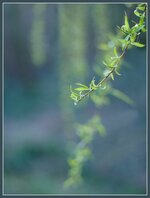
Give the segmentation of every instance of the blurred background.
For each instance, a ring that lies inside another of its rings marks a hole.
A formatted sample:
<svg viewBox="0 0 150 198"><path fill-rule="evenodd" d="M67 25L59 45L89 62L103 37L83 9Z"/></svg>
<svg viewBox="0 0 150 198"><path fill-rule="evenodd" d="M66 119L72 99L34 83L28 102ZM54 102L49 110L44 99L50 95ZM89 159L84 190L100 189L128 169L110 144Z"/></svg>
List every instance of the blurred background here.
<svg viewBox="0 0 150 198"><path fill-rule="evenodd" d="M98 47L100 43L108 42L110 34L116 34L116 25L122 25L124 21L123 15L125 10L131 18L135 5L129 4L25 4L4 4L4 11L4 109L4 193L21 194L113 194L121 193L126 194L136 194L145 193L146 165L146 77L146 55L145 48L135 48L129 51L125 59L126 63L121 70L122 76L117 76L112 86L126 93L135 103L134 107L124 103L116 98L110 97L111 103L101 108L96 107L89 99L75 107L69 97L70 93L69 86L77 82L88 84L94 75L94 67L97 66L101 67L103 53ZM92 145L93 155L92 160L86 162L83 172L84 178L84 184L75 188L63 189L63 183L67 176L68 168L67 159L74 148L71 143L76 139L76 130L74 126L75 123L84 123L96 113L100 115L103 123L106 129L106 134L104 137L96 136ZM141 39L141 43L145 43L145 34Z"/></svg>

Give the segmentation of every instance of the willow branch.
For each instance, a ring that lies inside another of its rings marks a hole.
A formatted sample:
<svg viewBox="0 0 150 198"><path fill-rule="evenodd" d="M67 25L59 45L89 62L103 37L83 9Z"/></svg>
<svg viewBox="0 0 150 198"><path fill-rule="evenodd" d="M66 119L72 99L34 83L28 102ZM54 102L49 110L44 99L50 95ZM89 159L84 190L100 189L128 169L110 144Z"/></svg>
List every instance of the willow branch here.
<svg viewBox="0 0 150 198"><path fill-rule="evenodd" d="M127 51L127 49L129 45L130 44L127 44L124 50L120 56L116 64L106 76L96 85L97 87L97 89L101 87L104 82L108 79L118 66L123 58ZM82 96L80 99L79 98L77 102L79 102L86 97L92 92L96 89L91 89L83 95Z"/></svg>

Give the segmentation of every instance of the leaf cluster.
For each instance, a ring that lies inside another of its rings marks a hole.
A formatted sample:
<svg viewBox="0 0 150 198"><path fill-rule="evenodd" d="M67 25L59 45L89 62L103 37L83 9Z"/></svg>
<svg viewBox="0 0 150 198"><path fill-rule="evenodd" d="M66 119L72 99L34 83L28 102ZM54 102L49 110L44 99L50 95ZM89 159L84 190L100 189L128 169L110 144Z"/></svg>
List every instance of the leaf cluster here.
<svg viewBox="0 0 150 198"><path fill-rule="evenodd" d="M139 47L144 47L144 44L137 42L139 36L142 32L146 32L145 16L146 8L146 4L141 3L137 6L134 12L138 19L138 22L133 22L132 26L129 22L127 14L125 12L124 20L124 24L120 27L118 27L119 31L115 37L111 37L112 40L107 43L109 44L101 44L100 46L105 52L103 63L104 68L105 68L103 72L101 71L101 67L97 67L96 71L100 71L99 74L102 78L97 84L94 77L89 84L90 85L85 85L80 83L76 83L76 87L73 89L70 85L71 98L74 102L75 106L76 104L88 96L90 97L96 106L107 104L110 100L106 97L109 94L116 97L121 100L133 106L133 101L126 95L122 92L112 87L110 81L107 79L114 80L116 75L120 75L120 66L123 59L126 53L129 48L134 46ZM64 186L68 187L77 185L83 181L82 176L82 170L85 162L91 158L92 154L90 147L90 145L93 140L95 134L98 133L102 136L105 135L105 128L102 123L100 116L96 115L90 120L84 124L77 124L75 127L80 141L77 145L72 156L68 161L69 167L68 179L65 181Z"/></svg>
<svg viewBox="0 0 150 198"><path fill-rule="evenodd" d="M92 155L90 147L90 143L91 143L93 139L95 134L98 133L103 136L105 135L105 129L101 121L101 120L100 116L96 115L86 123L84 124L77 124L76 126L77 134L80 140L78 144L77 144L73 155L68 161L69 167L70 167L68 175L68 179L65 181L64 186L64 187L68 187L76 185L82 182L82 171L84 164Z"/></svg>
<svg viewBox="0 0 150 198"><path fill-rule="evenodd" d="M70 92L71 92L70 96L72 100L74 100L75 105L83 99L90 95L93 91L95 91L100 88L100 89L104 89L102 85L106 82L106 80L110 78L114 81L114 75L120 75L119 71L118 73L120 63L124 57L125 54L127 50L130 46L142 47L146 46L143 44L138 42L137 39L138 37L141 33L146 31L145 16L146 18L146 4L143 3L138 5L134 11L134 13L138 18L139 19L137 23L133 21L134 25L132 27L129 23L129 21L127 15L125 11L124 22L124 24L120 27L118 27L123 36L123 38L118 40L120 44L113 47L113 56L110 57L108 61L103 60L103 64L105 67L104 76L102 80L101 80L97 83L95 83L95 78L93 78L88 86L80 83L76 83L77 87L73 89L70 85ZM120 55L119 53L120 49L122 51Z"/></svg>

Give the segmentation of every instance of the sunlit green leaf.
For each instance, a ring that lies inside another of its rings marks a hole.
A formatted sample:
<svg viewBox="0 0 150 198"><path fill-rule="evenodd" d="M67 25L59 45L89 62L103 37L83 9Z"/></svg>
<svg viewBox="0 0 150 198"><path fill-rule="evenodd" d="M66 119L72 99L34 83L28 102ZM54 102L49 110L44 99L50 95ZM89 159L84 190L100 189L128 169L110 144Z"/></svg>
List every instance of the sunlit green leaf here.
<svg viewBox="0 0 150 198"><path fill-rule="evenodd" d="M88 87L87 86L80 83L77 83L75 84L88 89Z"/></svg>
<svg viewBox="0 0 150 198"><path fill-rule="evenodd" d="M124 44L127 44L127 40L123 39L119 39L120 42Z"/></svg>
<svg viewBox="0 0 150 198"><path fill-rule="evenodd" d="M132 27L132 32L135 33L139 32L139 31L145 27L145 25L144 24L138 25L136 23L136 25Z"/></svg>
<svg viewBox="0 0 150 198"><path fill-rule="evenodd" d="M116 47L114 47L114 54L117 58L118 56L118 55Z"/></svg>
<svg viewBox="0 0 150 198"><path fill-rule="evenodd" d="M125 27L128 32L130 29L129 22L128 21L128 17L125 11Z"/></svg>
<svg viewBox="0 0 150 198"><path fill-rule="evenodd" d="M115 69L115 73L118 75L122 75L116 70L118 69Z"/></svg>
<svg viewBox="0 0 150 198"><path fill-rule="evenodd" d="M117 27L121 33L126 34L126 32L124 28L125 27L121 27L117 26Z"/></svg>
<svg viewBox="0 0 150 198"><path fill-rule="evenodd" d="M136 16L141 17L143 15L140 13L136 10L135 9L134 13Z"/></svg>
<svg viewBox="0 0 150 198"><path fill-rule="evenodd" d="M90 88L95 90L99 87L95 84L95 79L93 78L90 84Z"/></svg>
<svg viewBox="0 0 150 198"><path fill-rule="evenodd" d="M114 80L114 76L112 72L111 75L110 75L112 79L113 80Z"/></svg>
<svg viewBox="0 0 150 198"><path fill-rule="evenodd" d="M131 42L134 42L136 38L136 34L134 32L130 37Z"/></svg>
<svg viewBox="0 0 150 198"><path fill-rule="evenodd" d="M139 5L138 5L137 9L143 11L145 10L145 5L147 4L141 4Z"/></svg>
<svg viewBox="0 0 150 198"><path fill-rule="evenodd" d="M146 28L142 28L142 32L146 32L147 31Z"/></svg>
<svg viewBox="0 0 150 198"><path fill-rule="evenodd" d="M75 88L74 90L79 91L89 90L88 86L87 88L85 87L77 87L79 88Z"/></svg>
<svg viewBox="0 0 150 198"><path fill-rule="evenodd" d="M114 65L117 63L117 59L114 59L109 66L109 67L113 67L117 65Z"/></svg>
<svg viewBox="0 0 150 198"><path fill-rule="evenodd" d="M130 36L130 34L126 36L125 38L126 44L128 40L129 40Z"/></svg>
<svg viewBox="0 0 150 198"><path fill-rule="evenodd" d="M146 45L136 42L132 42L134 43L130 43L133 45L139 47L144 47Z"/></svg>

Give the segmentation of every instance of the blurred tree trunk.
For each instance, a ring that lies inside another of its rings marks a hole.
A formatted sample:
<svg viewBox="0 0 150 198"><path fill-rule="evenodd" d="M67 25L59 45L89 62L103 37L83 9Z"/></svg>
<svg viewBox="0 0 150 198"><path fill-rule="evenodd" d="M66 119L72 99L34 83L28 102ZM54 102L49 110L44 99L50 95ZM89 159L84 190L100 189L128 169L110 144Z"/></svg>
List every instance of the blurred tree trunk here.
<svg viewBox="0 0 150 198"><path fill-rule="evenodd" d="M46 27L45 22L45 17L46 5L44 4L34 4L32 10L33 14L32 25L30 36L31 48L31 58L34 65L40 67L38 66L43 66L46 61L46 48L45 43L46 45L45 38L45 31Z"/></svg>
<svg viewBox="0 0 150 198"><path fill-rule="evenodd" d="M60 85L61 89L60 94L60 100L62 111L65 116L63 117L67 123L70 123L73 118L73 104L69 97L70 93L69 89L69 85L78 82L85 83L85 82L87 75L87 64L86 55L87 31L87 27L86 6L80 4L80 5L75 4L73 5L63 4L65 5L59 5L59 30L60 36L59 34L60 44L59 57L60 63L59 61L60 69Z"/></svg>
<svg viewBox="0 0 150 198"><path fill-rule="evenodd" d="M94 42L96 50L95 57L95 64L99 67L103 66L102 65L103 53L104 52L100 50L98 46L102 43L107 43L108 41L108 36L111 32L110 20L109 15L109 10L110 8L108 4L99 4L97 5L93 5L92 8L92 23L93 25L92 29L94 30L95 36Z"/></svg>
<svg viewBox="0 0 150 198"><path fill-rule="evenodd" d="M5 67L5 77L13 79L16 81L21 82L25 89L26 90L30 89L34 83L35 79L36 81L36 76L32 67L30 57L29 44L27 36L28 36L27 32L23 30L27 28L26 26L25 19L23 16L23 12L24 7L21 6L23 5L18 5L6 4L5 7L5 47L4 51L5 57L5 65L8 67ZM10 57L7 57L9 53ZM10 16L11 20L9 21ZM11 34L8 33L11 32Z"/></svg>

